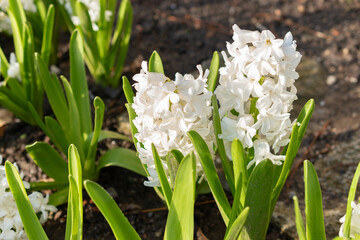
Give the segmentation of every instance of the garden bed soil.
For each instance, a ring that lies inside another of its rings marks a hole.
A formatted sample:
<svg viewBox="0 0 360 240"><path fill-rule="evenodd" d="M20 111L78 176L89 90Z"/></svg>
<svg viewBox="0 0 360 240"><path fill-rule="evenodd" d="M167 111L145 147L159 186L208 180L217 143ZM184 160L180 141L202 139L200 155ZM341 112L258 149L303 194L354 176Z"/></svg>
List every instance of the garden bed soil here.
<svg viewBox="0 0 360 240"><path fill-rule="evenodd" d="M334 209L341 206L331 218L325 217L328 238L336 236L339 226L335 219L345 213L346 196L343 196L349 187L335 182L336 186L342 188L341 194L327 182L328 171L333 171L335 176L346 174L344 178L351 179L353 171L345 171L350 166L357 165L360 155L351 154L349 149L353 149L354 136L359 136L360 108L359 100L360 96L359 74L360 64L360 1L311 0L283 1L245 1L185 0L181 1L133 0L134 19L132 36L124 72L129 79L140 70L141 61L148 59L153 50L157 50L162 58L166 74L171 78L176 72L189 73L196 70L195 66L210 59L213 51L225 51L225 41L231 42L232 31L231 26L236 23L243 29L260 30L269 29L278 37L283 38L287 31L291 31L304 60L299 71L302 77L296 82L299 92L299 100L295 107L295 113L308 98L315 98L317 106L295 163L295 167L285 188L282 193L276 215L270 226L267 239L294 239L294 229L285 228L280 220L293 215L291 198L295 193L300 199L300 203L303 208L303 182L301 161L308 158L314 163L318 170L323 191L325 209ZM144 178L124 169L114 167L102 170L98 182L111 193L142 239L162 239L167 215L166 209L153 190L143 185ZM15 118L9 118L9 114L0 108L0 154L6 159L17 163L23 172L27 181L43 180L47 178L32 161L26 152L25 145L31 144L35 141L50 141L38 128L28 125ZM199 196L195 209L195 239L223 239L225 227L211 195ZM100 96L107 106L104 125L104 129L115 130L122 129L125 99L120 88L116 89L103 88L94 84L90 79L91 96ZM84 239L114 239L111 230L99 211L84 192ZM65 231L66 206L60 206L59 211L45 225L45 229L50 239L63 239ZM343 146L341 153L351 155L349 162L328 168L324 168L323 160L329 158L336 146ZM59 66L65 76L68 71L68 46L69 34L64 33L61 38ZM116 140L109 140L99 144L99 154L115 146L132 147L129 143ZM7 57L13 48L11 39L1 35L0 43Z"/></svg>

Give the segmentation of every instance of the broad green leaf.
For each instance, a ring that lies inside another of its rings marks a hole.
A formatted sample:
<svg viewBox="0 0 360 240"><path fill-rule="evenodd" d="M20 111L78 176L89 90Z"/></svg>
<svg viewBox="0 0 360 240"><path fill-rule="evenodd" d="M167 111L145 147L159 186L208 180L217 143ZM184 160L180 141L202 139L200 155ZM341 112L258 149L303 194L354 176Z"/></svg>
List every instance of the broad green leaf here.
<svg viewBox="0 0 360 240"><path fill-rule="evenodd" d="M207 179L212 193L217 205L219 210L226 225L228 225L229 217L230 217L231 209L229 202L223 189L219 178L210 152L208 147L206 143L198 133L194 131L190 131L188 134L194 146L199 157Z"/></svg>
<svg viewBox="0 0 360 240"><path fill-rule="evenodd" d="M6 95L0 91L0 105L9 110L22 120L31 124L33 124L33 119L31 118L30 120L28 113L23 108L16 104Z"/></svg>
<svg viewBox="0 0 360 240"><path fill-rule="evenodd" d="M70 221L70 223L67 222L66 231L66 239L82 239L83 212L82 204L82 173L81 160L78 152L75 145L71 144L68 151L69 165L69 192L68 209L70 209L70 215L68 212L68 217L67 221Z"/></svg>
<svg viewBox="0 0 360 240"><path fill-rule="evenodd" d="M129 239L133 240L141 239L129 222L118 206L116 202L112 199L108 192L96 183L89 180L86 180L84 183L85 188L90 197L94 202L101 212L109 224L112 230L114 235L118 240Z"/></svg>
<svg viewBox="0 0 360 240"><path fill-rule="evenodd" d="M213 123L215 135L216 140L219 154L226 178L232 193L235 195L235 185L234 172L231 163L227 157L226 155L224 143L222 138L218 138L222 133L220 115L219 116L218 105L217 100L215 95L212 96L213 116Z"/></svg>
<svg viewBox="0 0 360 240"><path fill-rule="evenodd" d="M157 174L158 172L159 180L161 185L162 191L164 194L165 199L168 209L170 209L172 198L173 193L169 182L163 166L162 161L153 143L152 146L152 155L155 163Z"/></svg>
<svg viewBox="0 0 360 240"><path fill-rule="evenodd" d="M95 97L94 102L95 114L94 129L92 137L87 155L84 167L84 174L85 178L92 178L95 173L95 160L98 141L103 122L105 105L104 104L100 97Z"/></svg>
<svg viewBox="0 0 360 240"><path fill-rule="evenodd" d="M190 153L192 154L186 156L180 165L176 177L174 191L169 211L165 230L164 239L167 240L188 240L193 239L194 231L194 214L196 174L196 161L194 153Z"/></svg>
<svg viewBox="0 0 360 240"><path fill-rule="evenodd" d="M22 64L20 64L20 68L22 84L24 86L26 97L26 99L32 103L35 103L35 97L37 92L36 89L37 89L34 68L34 45L31 27L27 22L24 26L23 43L23 56L24 58ZM37 106L33 106L36 108L37 110Z"/></svg>
<svg viewBox="0 0 360 240"><path fill-rule="evenodd" d="M326 239L325 232L323 212L322 202L322 198L320 186L316 172L313 166L310 161L306 160L304 162L304 171L305 193L305 204L306 226L306 240L321 240Z"/></svg>
<svg viewBox="0 0 360 240"><path fill-rule="evenodd" d="M103 155L100 157L96 170L97 174L102 168L112 166L116 166L120 167L125 168L138 174L143 176L147 176L142 164L135 151L125 148L114 148L110 150L109 150Z"/></svg>
<svg viewBox="0 0 360 240"><path fill-rule="evenodd" d="M84 140L82 137L80 126L80 116L76 102L74 94L69 83L65 77L61 75L61 79L64 87L68 104L68 113L70 117L67 121L68 121L68 128L63 130L67 133L68 138L71 143L75 144L80 155L81 159L85 158L84 148Z"/></svg>
<svg viewBox="0 0 360 240"><path fill-rule="evenodd" d="M18 172L14 166L10 162L6 161L5 166L6 175L9 186L13 195L20 214L21 220L24 226L24 228L28 238L31 240L43 240L48 239L45 232L42 227L35 213L26 193L23 183Z"/></svg>
<svg viewBox="0 0 360 240"><path fill-rule="evenodd" d="M30 182L30 189L29 187L28 191L37 191L53 189L59 189L63 188L68 185L68 181L49 181L43 182L43 181L41 182Z"/></svg>
<svg viewBox="0 0 360 240"><path fill-rule="evenodd" d="M226 231L225 236L227 236L227 235L232 227L232 226L239 214L244 208L243 206L243 202L241 202L241 198L243 194L247 194L245 193L247 192L243 193L243 190L242 177L240 172L240 175L238 179L237 178L238 181L236 185L236 189L234 198L233 202L230 216L228 225ZM244 199L246 198L244 197L243 197Z"/></svg>
<svg viewBox="0 0 360 240"><path fill-rule="evenodd" d="M273 163L269 160L264 160L257 165L256 165L249 179L248 186L246 194L244 207L248 207L250 208L248 217L247 218L245 226L242 231L240 239L265 239L266 234L268 227L268 223L269 215L271 215L270 209L272 186L274 168Z"/></svg>
<svg viewBox="0 0 360 240"><path fill-rule="evenodd" d="M131 143L133 143L133 139L125 135L121 134L120 133L108 130L101 130L100 133L98 140L98 142L99 142L105 139L118 139L130 142Z"/></svg>
<svg viewBox="0 0 360 240"><path fill-rule="evenodd" d="M219 55L217 51L216 50L213 54L213 55L210 67L210 73L209 73L207 85L208 85L207 89L212 92L214 92L217 82L219 66Z"/></svg>
<svg viewBox="0 0 360 240"><path fill-rule="evenodd" d="M67 186L63 188L54 193L53 193L49 196L49 200L48 204L50 205L57 206L61 205L67 202L68 201L69 187Z"/></svg>
<svg viewBox="0 0 360 240"><path fill-rule="evenodd" d="M47 128L48 131L50 131L50 133L46 135L48 135L59 150L60 150L65 154L66 154L70 143L64 131L58 122L54 119L52 117L46 116L45 119L45 124Z"/></svg>
<svg viewBox="0 0 360 240"><path fill-rule="evenodd" d="M298 132L299 126L295 123L292 130L290 141L289 145L288 145L285 158L280 175L274 188L273 189L272 194L271 211L272 213L275 206L278 198L287 178L292 166L293 162L298 150L298 146L299 146L297 141L298 137Z"/></svg>
<svg viewBox="0 0 360 240"><path fill-rule="evenodd" d="M354 201L357 187L359 181L360 175L360 162L357 167L356 171L352 180L352 181L348 195L347 205L346 212L346 216L344 226L344 231L343 229L344 236L349 238L350 236L350 232L352 212L351 202Z"/></svg>
<svg viewBox="0 0 360 240"><path fill-rule="evenodd" d="M52 77L49 72L45 64L41 58L39 54L35 53L35 58L38 71L38 75L42 82L44 86L49 102L54 113L61 126L63 127L65 131L68 130L69 126L70 117L68 108L64 93L63 94L63 89L60 83L56 77Z"/></svg>
<svg viewBox="0 0 360 240"><path fill-rule="evenodd" d="M178 150L174 149L170 151L170 154L176 159L179 164L180 164L184 157L183 154Z"/></svg>
<svg viewBox="0 0 360 240"><path fill-rule="evenodd" d="M294 203L295 219L296 227L299 238L299 240L306 240L306 236L305 229L301 212L299 206L298 199L295 195L293 198Z"/></svg>
<svg viewBox="0 0 360 240"><path fill-rule="evenodd" d="M78 30L75 30L72 35L70 41L70 74L71 86L78 109L80 118L80 124L81 130L84 140L90 134L92 130L92 126L90 106L87 81L83 56L83 46L81 36L78 32Z"/></svg>
<svg viewBox="0 0 360 240"><path fill-rule="evenodd" d="M16 17L20 17L18 16L19 15L15 16L16 14L9 10L8 13L9 18L11 22L13 36L14 46L17 60L21 66L24 60L23 53L23 28L23 24L19 25L21 23L18 23ZM10 3L14 1L19 1L17 0L11 0Z"/></svg>
<svg viewBox="0 0 360 240"><path fill-rule="evenodd" d="M66 182L68 178L68 169L67 164L57 152L48 144L44 142L36 142L31 145L28 145L25 147L29 154L38 166L50 177L56 180Z"/></svg>
<svg viewBox="0 0 360 240"><path fill-rule="evenodd" d="M236 219L229 229L227 235L225 236L225 240L237 240L239 236L239 235L243 228L246 222L247 216L248 218L249 210L250 210L249 207L246 207Z"/></svg>
<svg viewBox="0 0 360 240"><path fill-rule="evenodd" d="M161 59L157 51L153 51L153 52L150 58L149 63L149 72L153 72L160 73L164 74L164 71Z"/></svg>
<svg viewBox="0 0 360 240"><path fill-rule="evenodd" d="M13 94L15 102L20 106L22 106L25 110L27 101L25 90L18 80L19 79L9 78L8 78L6 82L6 85L10 90Z"/></svg>
<svg viewBox="0 0 360 240"><path fill-rule="evenodd" d="M245 197L246 193L246 187L248 183L248 175L246 159L244 151L244 149L241 143L238 139L234 139L232 143L231 149L231 153L233 162L234 175L235 179L235 185L236 189L241 189L241 194L242 198L241 199L241 203L244 204ZM242 186L237 186L240 177L242 178L240 182L242 183Z"/></svg>
<svg viewBox="0 0 360 240"><path fill-rule="evenodd" d="M43 59L46 64L49 64L50 54L51 54L52 38L54 28L55 10L54 6L52 5L50 5L47 12L44 29L43 34L42 44L41 51L41 55Z"/></svg>
<svg viewBox="0 0 360 240"><path fill-rule="evenodd" d="M129 81L126 76L123 76L122 81L123 79L123 89L126 99L129 104L131 104L135 101L133 99L134 97L134 93L131 86Z"/></svg>

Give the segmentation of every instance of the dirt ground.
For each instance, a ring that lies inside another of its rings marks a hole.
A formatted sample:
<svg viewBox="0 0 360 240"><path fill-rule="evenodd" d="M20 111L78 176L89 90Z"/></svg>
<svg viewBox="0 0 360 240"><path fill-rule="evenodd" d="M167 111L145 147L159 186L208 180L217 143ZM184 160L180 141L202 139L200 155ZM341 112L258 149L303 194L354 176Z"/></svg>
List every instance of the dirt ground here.
<svg viewBox="0 0 360 240"><path fill-rule="evenodd" d="M133 0L134 16L133 31L124 73L130 80L135 73L139 72L141 61L148 60L153 50L157 50L162 58L166 74L171 78L176 72L187 73L194 71L197 65L211 58L213 51L225 51L225 41L232 41L232 25L237 24L240 28L254 30L270 29L278 38L283 38L288 31L292 32L304 61L300 73L301 77L296 83L299 93L299 100L294 109L298 109L308 98L316 98L316 108L295 164L294 171L280 199L290 204L289 193L303 197L302 169L301 160L310 159L314 164L329 152L331 148L349 140L355 131L359 131L360 109L359 101L360 95L360 1L354 0L299 0L291 1L269 0L246 1L224 0L185 0L181 1ZM121 168L108 168L101 172L99 183L111 193L142 239L162 239L167 212L153 190L143 186L144 179ZM47 137L37 128L32 127L15 119L0 128L0 153L5 159L16 161L24 172L26 180L33 181L46 178L27 155L24 146L35 141L48 141ZM195 229L196 239L223 239L225 228L211 195L205 195L198 198L195 210ZM121 89L105 89L90 83L90 89L93 96L99 95L107 104L104 129L117 130L120 124L119 117L125 112L123 95ZM114 239L109 226L89 198L85 196L84 205L84 239ZM50 220L45 226L49 239L63 239L65 231L66 208L64 205L55 216L55 220ZM290 235L280 230L281 226L271 224L267 239L294 239ZM60 68L64 73L68 72L68 46L64 44L61 48ZM116 146L132 147L127 143L118 141L106 141L99 145L100 153ZM12 48L11 39L0 35L0 43L7 56ZM330 229L328 237L335 237L339 229ZM68 40L69 35L64 33L63 39ZM9 117L0 115L0 120Z"/></svg>

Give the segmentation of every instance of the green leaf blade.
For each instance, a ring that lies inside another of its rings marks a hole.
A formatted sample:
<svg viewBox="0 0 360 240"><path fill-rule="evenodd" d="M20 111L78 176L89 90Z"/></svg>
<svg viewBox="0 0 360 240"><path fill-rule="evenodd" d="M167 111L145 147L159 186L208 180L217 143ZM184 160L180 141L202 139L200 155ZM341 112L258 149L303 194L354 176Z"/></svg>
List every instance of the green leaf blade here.
<svg viewBox="0 0 360 240"><path fill-rule="evenodd" d="M120 240L125 239L129 239L140 240L139 236L129 222L116 203L106 191L106 190L96 183L89 180L84 181L84 186L89 195L101 212L106 219L110 226L116 239Z"/></svg>
<svg viewBox="0 0 360 240"><path fill-rule="evenodd" d="M5 169L8 182L10 188L12 192L15 199L24 228L27 235L30 240L36 240L34 239L42 240L46 240L48 239L45 232L42 227L35 213L26 193L24 186L19 174L16 169L8 160L5 164Z"/></svg>

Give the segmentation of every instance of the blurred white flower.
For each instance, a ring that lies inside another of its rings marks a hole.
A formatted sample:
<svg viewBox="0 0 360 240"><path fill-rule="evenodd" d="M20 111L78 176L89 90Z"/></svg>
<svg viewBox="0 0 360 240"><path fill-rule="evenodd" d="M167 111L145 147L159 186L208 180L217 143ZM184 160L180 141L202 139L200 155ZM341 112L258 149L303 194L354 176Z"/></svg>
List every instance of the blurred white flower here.
<svg viewBox="0 0 360 240"><path fill-rule="evenodd" d="M351 216L350 233L350 238L355 238L355 234L360 235L360 203L356 204L353 200L353 202L351 202L351 207L353 208ZM339 235L341 237L345 237L343 232L344 230L345 224L344 224L346 216L346 214L339 220L342 224L340 228Z"/></svg>
<svg viewBox="0 0 360 240"><path fill-rule="evenodd" d="M16 59L16 55L12 52L10 55L10 59L9 66L7 72L8 76L12 78L18 79L19 81L21 80L20 65L17 61Z"/></svg>
<svg viewBox="0 0 360 240"><path fill-rule="evenodd" d="M97 24L100 19L100 0L78 0L85 5L88 9L89 16L92 23L92 26L94 31L98 31L99 30L99 26ZM65 9L68 13L69 14L74 25L80 25L80 21L79 17L74 15L74 12L71 6L70 1L71 0L59 0L59 3L63 5ZM106 21L110 21L112 16L113 16L113 12L109 10L105 10L105 19Z"/></svg>
<svg viewBox="0 0 360 240"><path fill-rule="evenodd" d="M212 148L212 125L209 119L212 113L210 104L212 93L206 89L208 70L204 74L200 65L197 67L199 71L199 77L195 78L190 74L180 75L182 74L176 73L174 82L161 73L155 73L147 71L147 63L143 61L141 72L133 77L136 94L132 107L135 111L137 115L133 122L139 132L135 136L139 142L137 147L141 161L146 164L150 175L149 180L144 184L148 186L157 186L159 183L154 161L152 155L152 151L151 144L154 144L160 156L163 160L171 150L175 149L180 151L184 156L195 150L187 134L188 131L193 130L198 132L208 143L211 150ZM202 168L199 162L197 166L198 173L200 173ZM163 161L165 171L167 166L165 161Z"/></svg>
<svg viewBox="0 0 360 240"><path fill-rule="evenodd" d="M22 4L25 11L34 12L38 11L37 10L36 6L34 2L34 0L20 0L20 1ZM8 9L9 5L9 0L1 0L0 3L0 9L4 11L6 11Z"/></svg>
<svg viewBox="0 0 360 240"><path fill-rule="evenodd" d="M223 133L220 137L224 139L227 155L230 156L230 146L234 138L239 139L245 148L254 147L256 157L248 165L256 164L265 159L270 159L275 164L279 164L284 157L275 155L282 147L289 143L289 139L293 124L290 120L290 113L293 101L297 99L294 83L298 76L295 70L302 55L296 51L296 44L292 37L291 33L287 33L284 39L277 39L268 29L261 32L255 31L241 30L238 26L234 25L233 43L227 43L228 56L223 52L225 67L220 68L220 84L215 91L216 96L220 104L219 112L222 119L221 122Z"/></svg>
<svg viewBox="0 0 360 240"><path fill-rule="evenodd" d="M0 165L0 238L6 240L10 239L15 240L22 240L28 239L25 232L16 204L15 200L12 194L9 190L9 186L6 178L5 167L2 165ZM55 212L57 210L54 206L48 205L49 196L44 197L40 192L34 192L29 195L29 199L36 213L41 213L40 218L40 222L43 223L47 221L49 211ZM25 188L29 188L29 182L23 181ZM2 163L2 157L0 154L0 164ZM24 174L20 173L21 180ZM16 163L14 165L18 171Z"/></svg>

